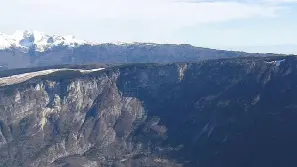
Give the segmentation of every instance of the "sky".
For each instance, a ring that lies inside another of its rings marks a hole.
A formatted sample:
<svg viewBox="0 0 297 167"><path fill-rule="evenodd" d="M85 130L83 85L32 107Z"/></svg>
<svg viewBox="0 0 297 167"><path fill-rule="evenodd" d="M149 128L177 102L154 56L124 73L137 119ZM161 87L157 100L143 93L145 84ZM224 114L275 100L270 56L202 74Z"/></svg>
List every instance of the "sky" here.
<svg viewBox="0 0 297 167"><path fill-rule="evenodd" d="M233 50L242 50L252 52L264 52L297 53L297 0L41 0L1 0L0 12L0 32L10 34L17 30L24 30L28 29L41 31L48 34L73 35L80 39L96 42L143 42L189 44L197 46Z"/></svg>

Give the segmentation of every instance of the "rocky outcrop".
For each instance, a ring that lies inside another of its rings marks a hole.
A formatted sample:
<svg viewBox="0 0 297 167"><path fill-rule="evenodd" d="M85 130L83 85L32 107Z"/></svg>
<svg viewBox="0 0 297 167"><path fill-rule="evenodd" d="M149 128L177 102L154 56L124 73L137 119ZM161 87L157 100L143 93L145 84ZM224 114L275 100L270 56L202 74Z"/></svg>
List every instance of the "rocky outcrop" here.
<svg viewBox="0 0 297 167"><path fill-rule="evenodd" d="M107 68L103 70L89 73L73 73L73 71L59 71L43 76L36 77L18 84L0 86L0 166L110 166L114 167L145 166L196 166L207 167L211 166L222 167L255 166L293 166L297 164L293 153L297 145L294 141L297 139L295 110L297 105L295 101L297 77L297 61L295 57L276 58L245 58L205 61L197 63L183 63L159 65L155 64L138 64Z"/></svg>

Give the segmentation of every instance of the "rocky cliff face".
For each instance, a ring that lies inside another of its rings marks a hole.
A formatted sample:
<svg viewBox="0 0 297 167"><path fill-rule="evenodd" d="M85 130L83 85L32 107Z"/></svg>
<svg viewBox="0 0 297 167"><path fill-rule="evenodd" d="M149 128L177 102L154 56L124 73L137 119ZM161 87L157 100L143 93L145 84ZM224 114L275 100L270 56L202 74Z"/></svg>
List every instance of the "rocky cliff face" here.
<svg viewBox="0 0 297 167"><path fill-rule="evenodd" d="M297 59L293 57L273 58L243 58L205 61L198 63L181 63L161 65L151 64L139 64L107 68L103 70L85 74L71 71L56 72L51 74L30 79L22 83L4 86L0 86L0 166L91 166L131 167L136 166L174 166L225 167L252 166L256 167L271 166L296 166L295 154L297 134L296 126L297 68Z"/></svg>

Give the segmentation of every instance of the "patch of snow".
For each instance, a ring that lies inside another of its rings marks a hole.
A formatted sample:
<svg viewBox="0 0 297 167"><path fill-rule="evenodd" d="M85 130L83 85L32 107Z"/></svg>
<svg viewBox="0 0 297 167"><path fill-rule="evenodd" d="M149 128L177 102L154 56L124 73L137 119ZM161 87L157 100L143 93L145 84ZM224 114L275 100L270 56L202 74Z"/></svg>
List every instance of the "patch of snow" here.
<svg viewBox="0 0 297 167"><path fill-rule="evenodd" d="M107 44L111 44L125 46L138 45L151 46L155 46L158 44L152 43L147 43L133 42L114 42L110 43Z"/></svg>
<svg viewBox="0 0 297 167"><path fill-rule="evenodd" d="M88 42L84 40L80 40L71 35L66 36L54 35L49 35L39 31L33 30L27 30L23 31L21 30L17 30L16 32L10 35L5 35L7 34L0 33L0 49L4 49L15 48L19 50L21 52L27 52L32 48L39 52L43 52L51 49L52 48L59 46L71 47L71 48L87 44L93 46L95 46L107 44L112 44L120 46L132 46L134 45L147 47L145 46L155 46L158 44L152 43L129 42L122 42L100 43L96 43Z"/></svg>
<svg viewBox="0 0 297 167"><path fill-rule="evenodd" d="M276 62L276 66L280 66L281 63L285 61L285 59L281 59L283 60L277 60Z"/></svg>
<svg viewBox="0 0 297 167"><path fill-rule="evenodd" d="M74 36L66 36L52 35L48 35L42 32L36 31L24 30L26 31L17 30L16 32L11 35L7 35L2 33L0 33L0 49L6 49L12 47L18 48L23 50L28 51L30 48L35 47L36 51L43 52L56 46L60 46L73 47L81 45L88 44L88 42L81 40L76 39Z"/></svg>
<svg viewBox="0 0 297 167"><path fill-rule="evenodd" d="M285 59L281 59L283 60L270 61L269 62L265 61L265 63L271 64L275 64L277 67L280 66L281 63L285 61Z"/></svg>
<svg viewBox="0 0 297 167"><path fill-rule="evenodd" d="M16 84L21 83L30 79L34 77L47 75L58 71L64 71L69 70L78 71L85 74L88 73L98 71L105 69L106 68L101 68L88 70L78 69L70 69L64 68L62 69L51 69L39 71L26 73L22 74L14 75L8 77L4 77L0 78L0 86L3 86Z"/></svg>
<svg viewBox="0 0 297 167"><path fill-rule="evenodd" d="M178 66L179 70L179 79L180 81L184 79L184 74L187 68L187 64L183 64L185 65L180 65Z"/></svg>
<svg viewBox="0 0 297 167"><path fill-rule="evenodd" d="M11 43L10 45L9 41L5 40L7 39L7 35L6 35L2 33L0 33L0 49L5 49L11 47Z"/></svg>
<svg viewBox="0 0 297 167"><path fill-rule="evenodd" d="M51 70L46 70L34 72L31 72L22 74L14 75L7 77L0 78L0 85L10 85L20 83L37 76L47 75L54 72L59 71L59 69L49 69Z"/></svg>
<svg viewBox="0 0 297 167"><path fill-rule="evenodd" d="M88 73L102 70L105 68L98 68L98 69L84 70L80 69L79 71L82 73Z"/></svg>

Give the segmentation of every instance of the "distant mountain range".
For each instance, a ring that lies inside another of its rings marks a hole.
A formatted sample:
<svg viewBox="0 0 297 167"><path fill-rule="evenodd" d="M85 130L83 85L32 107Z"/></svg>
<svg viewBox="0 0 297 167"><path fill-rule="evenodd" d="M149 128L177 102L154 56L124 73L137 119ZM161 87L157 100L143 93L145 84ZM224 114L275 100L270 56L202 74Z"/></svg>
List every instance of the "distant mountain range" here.
<svg viewBox="0 0 297 167"><path fill-rule="evenodd" d="M241 52L219 50L197 47L191 45L185 44L180 45L172 44L137 43L94 43L77 39L73 36L48 35L38 31L27 31L17 31L11 35L0 33L0 69L20 68L46 66L66 64L78 64L101 63L167 63L176 62L195 61L211 59L233 57L260 56L271 56L276 54L253 54Z"/></svg>

